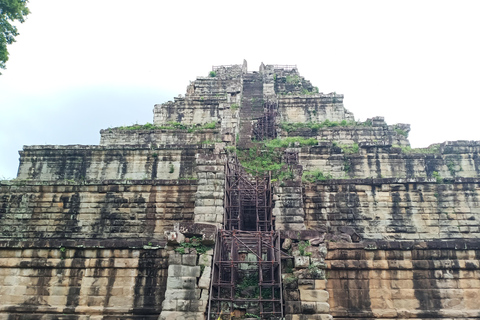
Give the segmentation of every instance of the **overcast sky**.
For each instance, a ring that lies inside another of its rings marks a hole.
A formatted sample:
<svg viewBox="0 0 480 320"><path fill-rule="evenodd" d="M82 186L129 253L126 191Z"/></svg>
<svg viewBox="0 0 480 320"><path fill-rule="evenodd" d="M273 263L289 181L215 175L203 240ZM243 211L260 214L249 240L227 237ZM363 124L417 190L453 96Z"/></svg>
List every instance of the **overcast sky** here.
<svg viewBox="0 0 480 320"><path fill-rule="evenodd" d="M31 13L25 23L19 26L20 35L15 43L9 46L10 59L0 78L0 178L14 178L18 167L18 152L23 145L46 144L99 144L99 129L115 126L152 122L154 104L165 102L184 92L189 81L208 74L212 65L241 64L246 59L250 71L258 70L259 64L296 64L300 72L324 93L335 92L345 94L344 106L362 120L374 116L384 116L388 124L409 123L413 126L409 138L414 148L448 140L479 140L480 89L480 1L358 1L214 1L30 0Z"/></svg>

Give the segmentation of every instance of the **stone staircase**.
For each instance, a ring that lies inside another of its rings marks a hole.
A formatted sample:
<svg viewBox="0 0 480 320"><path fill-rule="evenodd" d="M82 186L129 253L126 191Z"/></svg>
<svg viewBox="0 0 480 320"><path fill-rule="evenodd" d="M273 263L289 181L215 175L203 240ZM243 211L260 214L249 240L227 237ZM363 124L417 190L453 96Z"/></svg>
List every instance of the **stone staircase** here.
<svg viewBox="0 0 480 320"><path fill-rule="evenodd" d="M253 73L244 74L243 83L243 88L242 103L240 111L240 130L238 146L242 148L248 148L251 144L253 127L252 120L260 118L264 114L263 105L263 78L261 74Z"/></svg>

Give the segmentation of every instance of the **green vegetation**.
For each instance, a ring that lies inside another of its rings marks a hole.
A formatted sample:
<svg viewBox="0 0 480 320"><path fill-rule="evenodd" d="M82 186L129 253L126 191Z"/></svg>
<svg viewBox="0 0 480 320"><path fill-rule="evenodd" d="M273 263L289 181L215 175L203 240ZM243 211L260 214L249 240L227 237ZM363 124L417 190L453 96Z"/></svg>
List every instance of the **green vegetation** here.
<svg viewBox="0 0 480 320"><path fill-rule="evenodd" d="M188 248L192 248L196 250L197 254L203 254L207 252L210 248L211 247L206 246L201 243L201 239L194 236L190 239L186 238L185 240L189 239L188 240L188 242L186 241L179 244L179 247L176 248L175 251L181 254L185 254L186 250L184 249Z"/></svg>
<svg viewBox="0 0 480 320"><path fill-rule="evenodd" d="M459 170L456 170L455 167L456 166L454 162L453 161L449 161L447 164L447 167L452 177L455 177L457 173L463 170L464 169L460 166L459 165Z"/></svg>
<svg viewBox="0 0 480 320"><path fill-rule="evenodd" d="M238 110L240 106L239 105L235 103L236 104L232 104L230 107L231 110L234 111Z"/></svg>
<svg viewBox="0 0 480 320"><path fill-rule="evenodd" d="M299 147L313 145L317 145L318 141L314 138L307 139L302 137L289 137L287 138L279 138L255 143L254 147L247 149L238 149L234 147L226 147L226 151L230 153L235 152L240 162L247 172L253 175L263 175L270 171L271 173L272 181L294 179L294 173L292 170L288 169L286 163L283 162L284 149L290 147Z"/></svg>
<svg viewBox="0 0 480 320"><path fill-rule="evenodd" d="M261 319L261 317L255 314L247 313L244 314L245 318L252 318Z"/></svg>
<svg viewBox="0 0 480 320"><path fill-rule="evenodd" d="M396 133L405 137L408 137L408 132L404 130L397 127L395 127L394 130Z"/></svg>
<svg viewBox="0 0 480 320"><path fill-rule="evenodd" d="M169 165L169 173L174 173L174 171L175 169L173 164L171 162Z"/></svg>
<svg viewBox="0 0 480 320"><path fill-rule="evenodd" d="M430 154L433 153L439 153L440 147L440 145L439 144L436 144L432 145L427 148L412 148L409 146L403 146L393 145L392 147L400 148L402 152L407 154L418 153Z"/></svg>
<svg viewBox="0 0 480 320"><path fill-rule="evenodd" d="M315 132L322 128L333 127L345 127L352 126L365 125L365 123L360 123L355 121L351 121L343 120L339 122L327 120L320 123L311 122L301 123L292 123L284 122L280 124L281 129L286 130L284 131L291 132L300 129L306 128L310 129Z"/></svg>
<svg viewBox="0 0 480 320"><path fill-rule="evenodd" d="M311 182L313 183L317 181L323 181L327 180L332 179L332 176L329 174L325 174L322 172L318 170L313 170L315 171L304 171L302 175L302 181L305 182Z"/></svg>
<svg viewBox="0 0 480 320"><path fill-rule="evenodd" d="M30 13L29 9L26 6L28 0L10 0L6 1L0 1L0 69L5 69L9 56L7 45L11 44L15 41L15 37L19 35L17 27L11 24L16 21L22 23L25 21L25 17Z"/></svg>
<svg viewBox="0 0 480 320"><path fill-rule="evenodd" d="M253 175L262 175L270 171L272 172L272 178L278 179L282 171L282 167L285 165L282 161L282 152L271 147L272 148L261 149L256 147L245 150L236 149L236 153L238 158L243 167L247 170L246 171Z"/></svg>
<svg viewBox="0 0 480 320"><path fill-rule="evenodd" d="M345 154L349 154L358 153L359 151L359 145L356 143L355 143L351 145L336 144L336 146L340 147Z"/></svg>
<svg viewBox="0 0 480 320"><path fill-rule="evenodd" d="M180 180L197 180L199 179L195 176L185 176L187 177L182 177L178 179Z"/></svg>
<svg viewBox="0 0 480 320"><path fill-rule="evenodd" d="M285 138L278 138L270 140L265 143L266 146L270 148L281 148L294 147L311 146L318 145L318 142L316 138L291 137L287 137Z"/></svg>
<svg viewBox="0 0 480 320"><path fill-rule="evenodd" d="M346 173L350 172L351 168L350 162L349 159L345 158L344 159L344 170Z"/></svg>
<svg viewBox="0 0 480 320"><path fill-rule="evenodd" d="M287 75L286 78L286 83L291 84L299 84L301 82L301 78L297 75Z"/></svg>
<svg viewBox="0 0 480 320"><path fill-rule="evenodd" d="M311 252L306 252L305 249L310 246L310 242L307 240L308 241L303 241L299 242L298 247L299 251L301 256L307 256L311 255Z"/></svg>
<svg viewBox="0 0 480 320"><path fill-rule="evenodd" d="M252 273L245 275L242 280L237 286L237 288L241 290L246 289L249 287L258 287L258 273Z"/></svg>
<svg viewBox="0 0 480 320"><path fill-rule="evenodd" d="M190 126L182 124L178 122L170 122L166 125L162 126L157 126L153 124L149 123L143 124L144 125L139 124L135 124L130 126L124 126L113 128L108 128L109 131L114 129L119 130L126 130L124 131L133 130L186 130L191 133L203 130L212 129L216 129L217 124L214 120L213 122L207 123L200 126L196 125L190 125Z"/></svg>
<svg viewBox="0 0 480 320"><path fill-rule="evenodd" d="M443 181L443 179L437 171L433 171L432 176L435 180L436 178L436 182L438 183L442 183Z"/></svg>
<svg viewBox="0 0 480 320"><path fill-rule="evenodd" d="M214 71L210 71L209 73L209 77L216 77L216 72Z"/></svg>

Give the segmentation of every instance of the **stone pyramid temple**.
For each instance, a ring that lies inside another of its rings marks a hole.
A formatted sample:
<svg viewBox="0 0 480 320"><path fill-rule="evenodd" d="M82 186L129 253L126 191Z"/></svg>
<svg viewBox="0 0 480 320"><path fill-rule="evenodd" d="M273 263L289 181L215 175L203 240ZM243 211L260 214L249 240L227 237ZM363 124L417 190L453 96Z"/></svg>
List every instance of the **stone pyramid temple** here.
<svg viewBox="0 0 480 320"><path fill-rule="evenodd" d="M343 94L323 93L301 75L295 65L261 65L258 72L248 72L246 62L239 65L217 66L189 84L185 94L154 107L153 123L101 130L100 145L57 145L23 146L17 179L0 182L0 320L154 320L283 319L288 320L327 319L480 319L480 141L449 141L418 149L409 147L409 124L387 124L382 117L373 117L363 122L355 121L354 115L343 106Z"/></svg>

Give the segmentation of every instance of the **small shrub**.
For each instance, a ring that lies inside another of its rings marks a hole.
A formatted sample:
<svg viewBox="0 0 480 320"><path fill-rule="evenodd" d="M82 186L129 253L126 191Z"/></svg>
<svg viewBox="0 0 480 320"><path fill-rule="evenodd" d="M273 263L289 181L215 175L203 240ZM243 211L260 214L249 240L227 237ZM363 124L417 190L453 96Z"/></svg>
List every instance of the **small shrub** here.
<svg viewBox="0 0 480 320"><path fill-rule="evenodd" d="M329 174L325 174L321 171L317 170L312 170L314 171L304 171L302 175L302 181L307 182L311 182L313 183L317 181L323 181L332 179L332 176Z"/></svg>
<svg viewBox="0 0 480 320"><path fill-rule="evenodd" d="M344 153L349 154L358 153L359 151L359 145L356 143L355 143L351 145L338 145L342 150Z"/></svg>
<svg viewBox="0 0 480 320"><path fill-rule="evenodd" d="M175 169L173 164L171 162L169 165L169 173L174 173L174 171Z"/></svg>
<svg viewBox="0 0 480 320"><path fill-rule="evenodd" d="M305 256L306 256L307 251L306 253L305 250L305 249L310 246L310 244L308 240L307 241L303 241L299 242L298 247L300 254L300 255Z"/></svg>
<svg viewBox="0 0 480 320"><path fill-rule="evenodd" d="M183 242L178 245L180 246L176 248L175 251L181 254L185 254L185 249L188 248L193 248L196 250L197 254L203 254L208 251L211 247L206 246L201 243L201 239L194 236L193 237L189 239L191 240L188 242Z"/></svg>
<svg viewBox="0 0 480 320"><path fill-rule="evenodd" d="M237 104L232 104L230 107L232 111L237 111L235 110L239 109L239 105Z"/></svg>
<svg viewBox="0 0 480 320"><path fill-rule="evenodd" d="M214 71L210 71L209 73L209 77L216 77L216 72Z"/></svg>
<svg viewBox="0 0 480 320"><path fill-rule="evenodd" d="M350 173L351 167L350 162L349 160L345 158L344 161L344 171L348 173L349 171Z"/></svg>
<svg viewBox="0 0 480 320"><path fill-rule="evenodd" d="M443 181L442 177L440 175L437 171L433 171L432 176L435 180L436 178L436 182L438 183L442 183Z"/></svg>
<svg viewBox="0 0 480 320"><path fill-rule="evenodd" d="M287 75L286 78L286 83L291 84L299 84L301 80L299 76L297 75Z"/></svg>
<svg viewBox="0 0 480 320"><path fill-rule="evenodd" d="M394 130L396 133L405 137L408 137L408 132L403 130L399 128L394 128Z"/></svg>

